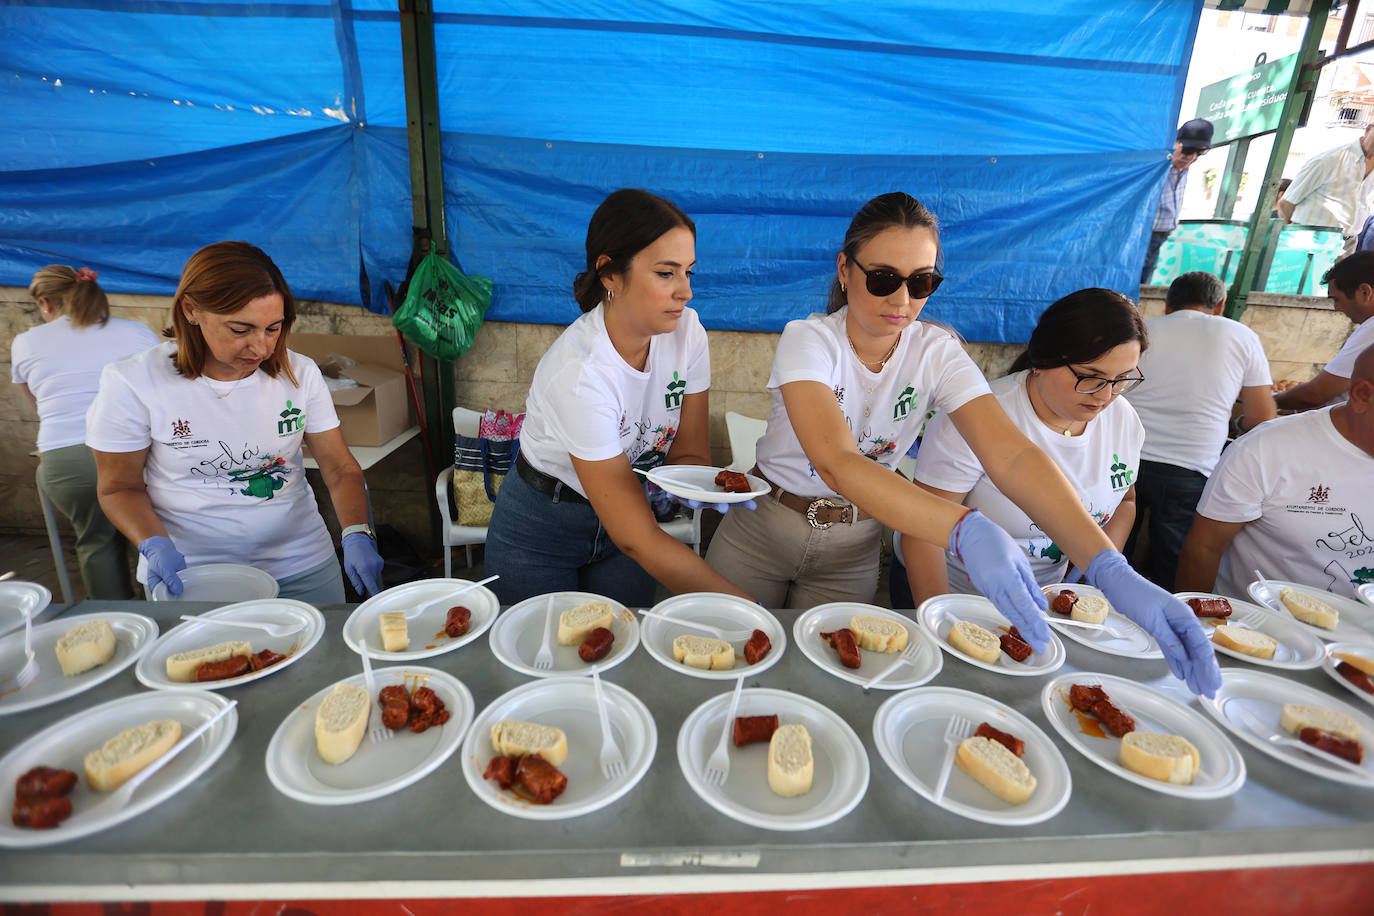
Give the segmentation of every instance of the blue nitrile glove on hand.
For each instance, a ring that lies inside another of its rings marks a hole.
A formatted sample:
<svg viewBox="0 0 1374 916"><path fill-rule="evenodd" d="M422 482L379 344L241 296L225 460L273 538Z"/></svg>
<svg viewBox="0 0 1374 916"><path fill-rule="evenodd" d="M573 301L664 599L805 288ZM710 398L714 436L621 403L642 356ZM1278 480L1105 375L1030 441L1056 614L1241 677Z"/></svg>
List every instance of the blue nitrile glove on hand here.
<svg viewBox="0 0 1374 916"><path fill-rule="evenodd" d="M152 536L139 544L138 550L146 560L146 583L149 597L158 583L165 583L168 591L173 597L180 597L184 591L184 585L177 573L187 567L184 555L178 551L171 540L165 536Z"/></svg>
<svg viewBox="0 0 1374 916"><path fill-rule="evenodd" d="M677 497L673 497L676 501L694 510L710 509L725 515L731 508L752 510L756 510L756 502L752 499L736 503L726 503L704 502Z"/></svg>
<svg viewBox="0 0 1374 916"><path fill-rule="evenodd" d="M381 590L379 577L385 564L378 552L373 538L366 533L358 532L344 536L341 543L344 555L344 571L358 596L373 595Z"/></svg>
<svg viewBox="0 0 1374 916"><path fill-rule="evenodd" d="M1213 698L1221 683L1220 671L1212 645L1195 615L1184 602L1135 572L1121 552L1105 548L1093 560L1086 571L1086 581L1103 592L1113 607L1146 630L1158 643L1173 674L1185 682L1193 693Z"/></svg>
<svg viewBox="0 0 1374 916"><path fill-rule="evenodd" d="M1037 652L1044 651L1050 644L1050 632L1045 618L1048 602L1031 569L1026 555L1006 532L979 511L971 510L957 523L951 533L948 546L950 553L963 562L973 584L1017 629L1026 642Z"/></svg>

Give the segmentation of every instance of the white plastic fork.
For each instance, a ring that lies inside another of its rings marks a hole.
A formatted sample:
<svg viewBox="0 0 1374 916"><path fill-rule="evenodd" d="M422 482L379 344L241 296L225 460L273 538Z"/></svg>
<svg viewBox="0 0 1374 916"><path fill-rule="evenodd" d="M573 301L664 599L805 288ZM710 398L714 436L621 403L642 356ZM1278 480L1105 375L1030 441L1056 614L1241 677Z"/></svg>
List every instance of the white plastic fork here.
<svg viewBox="0 0 1374 916"><path fill-rule="evenodd" d="M263 622L231 620L190 615L180 615L180 620L208 626L219 626L251 629L266 633L269 637L278 638L285 637L297 632L305 626L305 621L292 624L275 624Z"/></svg>
<svg viewBox="0 0 1374 916"><path fill-rule="evenodd" d="M741 676L737 680L726 714L721 736L703 771L703 779L708 785L717 786L723 785L728 777L730 769L729 744L745 678Z"/></svg>
<svg viewBox="0 0 1374 916"><path fill-rule="evenodd" d="M499 575L492 575L483 579L458 588L433 601L427 603L405 613L405 619L410 620L436 609L446 609L452 605L454 599L467 592L492 582L499 578Z"/></svg>
<svg viewBox="0 0 1374 916"><path fill-rule="evenodd" d="M154 774L173 759L183 750L195 741L214 724L237 705L236 699L231 701L190 733L182 737L180 741L169 750L128 780L110 795L108 803L119 809L127 805L136 789Z"/></svg>
<svg viewBox="0 0 1374 916"><path fill-rule="evenodd" d="M600 754L600 764L603 777L608 780L622 778L625 773L625 763L623 754L616 742L610 727L606 707L606 700L598 671L593 671L592 676L602 736L602 744Z"/></svg>
<svg viewBox="0 0 1374 916"><path fill-rule="evenodd" d="M534 659L534 667L539 670L551 670L553 666L552 645L552 636L551 629L553 621L555 596L550 594L545 619L542 643Z"/></svg>
<svg viewBox="0 0 1374 916"><path fill-rule="evenodd" d="M33 681L37 676L39 667L35 653L32 646L32 613L26 609L24 613L25 635L25 660L23 665L12 675L0 682L0 693L23 688Z"/></svg>
<svg viewBox="0 0 1374 916"><path fill-rule="evenodd" d="M1254 734L1275 745L1292 747L1306 752L1324 762L1336 765L1359 775L1367 782L1374 784L1374 772L1362 766L1321 750L1294 737L1281 734L1267 726L1255 715L1243 707L1237 705L1233 708L1238 718L1242 719Z"/></svg>
<svg viewBox="0 0 1374 916"><path fill-rule="evenodd" d="M751 638L755 628L739 629L726 629L664 614L650 611L640 611L641 617L659 620L675 625L704 632L728 642L746 641Z"/></svg>
<svg viewBox="0 0 1374 916"><path fill-rule="evenodd" d="M949 718L944 735L947 748L934 791L934 799L936 803L940 802L944 795L953 765L958 745L973 732L973 724L971 720L961 715L956 715Z"/></svg>
<svg viewBox="0 0 1374 916"><path fill-rule="evenodd" d="M370 725L367 736L370 743L382 743L389 740L393 737L393 732L382 723L381 717L372 706L377 700L378 693L367 649L365 645L361 653L366 690L369 698L369 719Z"/></svg>
<svg viewBox="0 0 1374 916"><path fill-rule="evenodd" d="M921 645L918 639L912 639L907 646L888 667L872 676L863 686L864 691L869 690L885 679L897 669L902 664L914 665L914 658L918 654Z"/></svg>
<svg viewBox="0 0 1374 916"><path fill-rule="evenodd" d="M1278 596L1274 592L1269 583L1269 580L1257 569L1253 569L1260 587L1258 590L1261 602L1274 611L1282 613L1286 613L1284 609L1279 602Z"/></svg>

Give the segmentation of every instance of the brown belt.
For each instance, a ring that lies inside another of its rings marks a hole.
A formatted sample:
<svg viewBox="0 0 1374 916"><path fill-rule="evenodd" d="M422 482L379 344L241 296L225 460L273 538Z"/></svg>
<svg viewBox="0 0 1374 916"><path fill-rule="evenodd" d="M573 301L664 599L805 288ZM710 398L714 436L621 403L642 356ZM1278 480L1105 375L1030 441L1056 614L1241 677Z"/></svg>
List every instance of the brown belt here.
<svg viewBox="0 0 1374 916"><path fill-rule="evenodd" d="M807 498L784 490L767 478L756 465L749 473L759 477L769 484L772 496L778 503L803 515L812 527L822 531L837 523L850 524L872 518L870 514L854 505L836 497Z"/></svg>

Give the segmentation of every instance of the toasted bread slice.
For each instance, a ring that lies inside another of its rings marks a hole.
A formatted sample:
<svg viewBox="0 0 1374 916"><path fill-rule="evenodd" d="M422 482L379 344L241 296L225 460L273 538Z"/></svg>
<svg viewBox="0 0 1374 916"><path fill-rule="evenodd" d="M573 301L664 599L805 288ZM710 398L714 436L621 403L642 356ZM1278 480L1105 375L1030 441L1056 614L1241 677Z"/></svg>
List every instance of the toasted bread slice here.
<svg viewBox="0 0 1374 916"><path fill-rule="evenodd" d="M607 602L586 602L560 614L557 642L564 646L580 645L591 631L599 627L610 627L616 610Z"/></svg>
<svg viewBox="0 0 1374 916"><path fill-rule="evenodd" d="M955 762L959 768L1003 800L1011 804L1022 804L1030 798L1038 782L1024 761L998 742L985 737L975 736L963 740L956 751Z"/></svg>
<svg viewBox="0 0 1374 916"><path fill-rule="evenodd" d="M1073 620L1093 624L1101 624L1105 622L1110 609L1110 605L1105 598L1094 595L1081 595L1073 605L1069 617Z"/></svg>
<svg viewBox="0 0 1374 916"><path fill-rule="evenodd" d="M782 797L794 797L809 792L812 786L814 771L814 760L811 748L812 740L805 726L801 724L789 724L778 727L774 732L769 743L767 775L770 789Z"/></svg>
<svg viewBox="0 0 1374 916"><path fill-rule="evenodd" d="M1213 631L1214 643L1240 653L1259 658L1270 659L1274 657L1278 642L1274 638L1255 630L1227 624L1215 627Z"/></svg>
<svg viewBox="0 0 1374 916"><path fill-rule="evenodd" d="M181 737L181 724L177 720L163 719L126 729L108 741L101 747L88 753L84 760L85 775L91 788L97 791L109 791L114 790L173 747Z"/></svg>
<svg viewBox="0 0 1374 916"><path fill-rule="evenodd" d="M1361 728L1357 721L1343 713L1321 707L1303 704L1285 704L1282 709L1280 725L1286 730L1297 735L1302 728L1311 727L1353 740L1359 740Z"/></svg>
<svg viewBox="0 0 1374 916"><path fill-rule="evenodd" d="M368 692L362 687L342 683L336 685L323 701L317 710L315 722L315 735L318 754L328 763L337 765L349 759L357 750L360 745L368 724L371 707L371 701Z"/></svg>
<svg viewBox="0 0 1374 916"><path fill-rule="evenodd" d="M1374 658L1367 657L1348 652L1333 652L1334 657L1349 664L1367 675L1374 676ZM1374 655L1374 650L1371 650L1371 655Z"/></svg>
<svg viewBox="0 0 1374 916"><path fill-rule="evenodd" d="M1191 784L1196 776L1200 766L1200 756L1196 747L1184 738L1175 735L1136 731L1132 731L1122 738L1119 754L1119 763L1128 769L1152 779L1175 784Z"/></svg>
<svg viewBox="0 0 1374 916"><path fill-rule="evenodd" d="M1280 599L1294 617L1303 622L1332 630L1339 624L1339 611L1330 605L1305 592L1286 588L1280 590Z"/></svg>
<svg viewBox="0 0 1374 916"><path fill-rule="evenodd" d="M972 657L989 664L995 663L1001 654L1000 639L991 632L977 625L967 621L957 621L948 633L947 640L951 646Z"/></svg>
<svg viewBox="0 0 1374 916"><path fill-rule="evenodd" d="M675 660L692 667L710 670L727 670L733 668L735 661L735 653L730 644L720 639L697 635L685 634L677 637L673 643L673 652Z"/></svg>
<svg viewBox="0 0 1374 916"><path fill-rule="evenodd" d="M900 652L907 647L909 636L907 629L899 622L883 617L871 615L857 615L851 618L849 627L854 634L860 648L865 650L892 653Z"/></svg>
<svg viewBox="0 0 1374 916"><path fill-rule="evenodd" d="M491 734L492 745L501 754L520 756L527 754L536 754L556 768L564 762L568 754L567 736L563 730L556 727L521 720L505 719L493 724Z"/></svg>
<svg viewBox="0 0 1374 916"><path fill-rule="evenodd" d="M112 627L105 619L87 621L67 631L56 643L55 652L64 676L76 675L109 661L113 657L116 647L116 639Z"/></svg>
<svg viewBox="0 0 1374 916"><path fill-rule="evenodd" d="M195 680L196 669L203 663L222 661L237 655L252 655L251 645L245 641L230 641L211 646L177 653L166 659L166 670L168 679L175 682L191 682Z"/></svg>

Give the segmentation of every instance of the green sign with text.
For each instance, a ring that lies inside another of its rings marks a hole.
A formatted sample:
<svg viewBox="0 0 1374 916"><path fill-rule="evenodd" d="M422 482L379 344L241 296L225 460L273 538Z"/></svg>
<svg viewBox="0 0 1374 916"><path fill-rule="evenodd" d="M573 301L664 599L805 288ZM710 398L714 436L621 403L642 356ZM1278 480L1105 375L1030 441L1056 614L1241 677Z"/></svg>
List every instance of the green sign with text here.
<svg viewBox="0 0 1374 916"><path fill-rule="evenodd" d="M1261 64L1252 69L1204 87L1200 91L1196 117L1212 121L1214 128L1213 146L1219 146L1234 140L1276 130L1298 56L1294 54L1275 61Z"/></svg>

